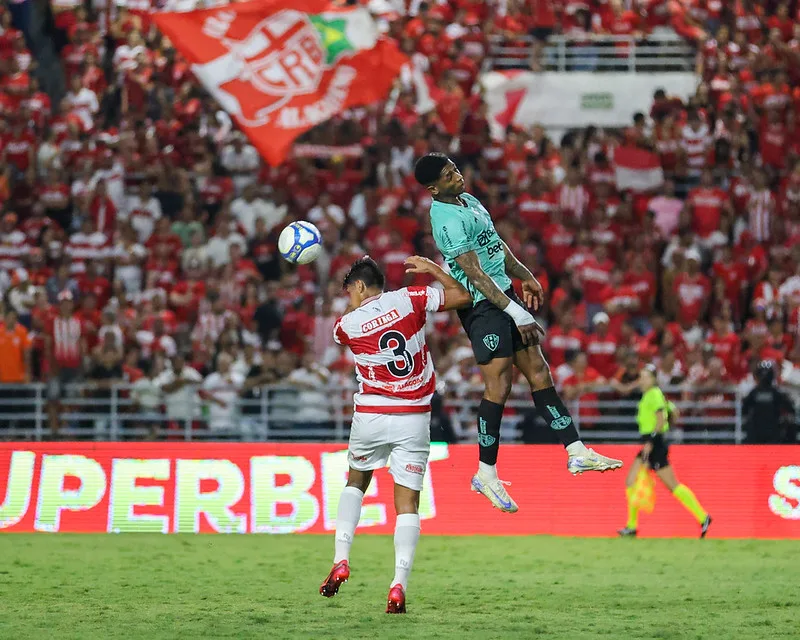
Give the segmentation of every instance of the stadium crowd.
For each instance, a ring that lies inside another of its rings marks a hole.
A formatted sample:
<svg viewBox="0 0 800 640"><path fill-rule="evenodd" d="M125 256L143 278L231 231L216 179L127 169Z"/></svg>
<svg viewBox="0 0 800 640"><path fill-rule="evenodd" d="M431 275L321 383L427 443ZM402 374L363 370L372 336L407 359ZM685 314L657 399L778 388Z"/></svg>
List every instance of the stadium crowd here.
<svg viewBox="0 0 800 640"><path fill-rule="evenodd" d="M0 10L0 207L0 292L6 323L0 332L2 354L30 346L30 367L0 366L0 382L52 381L140 382L139 405L151 411L189 382L202 385L211 404L211 425L230 426L235 396L255 397L261 384L287 381L303 390L310 424L329 420L320 390L327 381L352 379L349 355L331 341L332 326L345 307L340 281L350 262L367 253L382 262L391 288L408 284L402 261L413 253L441 261L430 236L429 195L412 180L414 158L432 149L452 153L464 171L468 187L492 212L499 233L545 285L549 305L540 316L549 327L545 347L557 379L569 397L591 398L594 390L610 383L622 388L644 360L658 362L660 384L685 386L709 415L731 398L719 386L751 383L755 362L773 359L784 382L800 385L800 137L800 26L794 2L687 0L616 3L611 0L500 2L459 1L369 3L404 50L424 61L435 106L421 114L413 80L404 74L386 103L353 109L309 132L282 166L269 167L194 80L187 64L148 19L149 2L83 3L53 0L52 28L68 91L55 103L39 89L37 63L26 46L26 24L6 7ZM505 141L489 139L487 113L475 84L488 52L488 36L534 35L531 63L537 69L542 41L557 30L576 41L592 33L635 34L668 25L698 45L697 70L702 82L688 102L657 92L649 114L638 114L626 131L578 130L553 141L541 127L509 128ZM429 341L446 394L479 379L469 347L454 313L439 315ZM667 180L656 194L618 191L612 157L621 144L657 151ZM324 238L324 255L311 266L293 268L277 255L276 236L287 222L302 218L317 224ZM582 426L590 426L597 409L581 409ZM54 428L60 386L53 383Z"/></svg>

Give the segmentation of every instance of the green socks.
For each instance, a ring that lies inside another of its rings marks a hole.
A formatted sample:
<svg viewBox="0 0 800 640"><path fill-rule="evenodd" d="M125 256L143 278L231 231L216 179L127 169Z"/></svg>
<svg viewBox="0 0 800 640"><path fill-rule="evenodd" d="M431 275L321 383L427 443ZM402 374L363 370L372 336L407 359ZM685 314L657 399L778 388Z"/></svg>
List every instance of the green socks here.
<svg viewBox="0 0 800 640"><path fill-rule="evenodd" d="M701 505L692 491L686 485L680 484L675 489L673 494L678 501L694 516L698 523L702 524L708 515Z"/></svg>

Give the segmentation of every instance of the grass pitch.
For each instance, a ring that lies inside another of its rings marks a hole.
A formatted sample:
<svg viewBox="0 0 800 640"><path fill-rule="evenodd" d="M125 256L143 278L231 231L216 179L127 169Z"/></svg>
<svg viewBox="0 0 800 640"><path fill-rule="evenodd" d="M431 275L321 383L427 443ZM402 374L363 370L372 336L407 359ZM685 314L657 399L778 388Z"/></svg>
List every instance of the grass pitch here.
<svg viewBox="0 0 800 640"><path fill-rule="evenodd" d="M385 615L385 599L393 572L392 537L357 536L352 556L352 577L335 598L326 601L316 590L331 566L332 536L26 535L0 534L0 639L216 638L343 638L379 638L424 640L437 638L660 639L763 639L800 637L796 612L800 598L800 543L787 541L661 540L570 539L539 537L422 537L410 585L407 616Z"/></svg>

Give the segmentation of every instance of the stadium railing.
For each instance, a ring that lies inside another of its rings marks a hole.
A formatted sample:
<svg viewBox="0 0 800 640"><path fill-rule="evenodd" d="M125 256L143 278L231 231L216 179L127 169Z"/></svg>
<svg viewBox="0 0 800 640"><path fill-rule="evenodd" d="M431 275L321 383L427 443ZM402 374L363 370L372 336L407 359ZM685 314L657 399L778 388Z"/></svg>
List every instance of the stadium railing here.
<svg viewBox="0 0 800 640"><path fill-rule="evenodd" d="M695 49L683 39L673 33L654 33L644 39L638 40L632 36L602 35L593 35L580 43L566 36L552 36L543 51L542 64L546 70L555 72L596 71L640 73L659 72L693 72L695 68ZM496 70L528 68L533 40L530 36L521 36L510 42L499 36L490 36L489 54L485 70Z"/></svg>
<svg viewBox="0 0 800 640"><path fill-rule="evenodd" d="M163 404L150 410L143 409L135 401L135 387L123 383L104 390L90 383L68 385L63 388L58 406L58 431L51 433L48 410L50 393L47 385L38 383L27 385L0 385L0 440L43 440L52 439L122 440L159 439L163 440L328 441L345 441L349 434L354 385L337 385L312 390L283 385L262 387L258 399L237 401L227 426L215 421L208 408L197 395L178 413ZM674 441L742 443L746 435L743 428L742 391L736 387L690 390L683 387L668 387L663 390L678 405L680 416L670 435ZM570 402L570 409L583 438L588 441L632 441L636 439L636 400L619 398L610 388L598 388L590 395ZM475 440L475 414L484 389L480 385L449 385L442 395L442 411L437 415L451 424L456 441ZM503 440L537 442L548 430L539 425L527 386L514 386L503 422Z"/></svg>

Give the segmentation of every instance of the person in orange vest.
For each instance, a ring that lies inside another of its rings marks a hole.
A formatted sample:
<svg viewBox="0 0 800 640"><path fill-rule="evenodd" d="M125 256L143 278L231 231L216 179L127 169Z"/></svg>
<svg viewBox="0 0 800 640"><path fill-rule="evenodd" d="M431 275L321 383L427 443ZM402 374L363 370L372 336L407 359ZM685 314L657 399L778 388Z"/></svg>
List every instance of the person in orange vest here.
<svg viewBox="0 0 800 640"><path fill-rule="evenodd" d="M4 321L0 326L0 414L8 414L0 419L0 424L11 424L13 414L32 412L33 408L24 402L28 397L28 390L20 387L31 382L31 352L32 340L26 328L19 323L17 312L10 308L5 314Z"/></svg>

